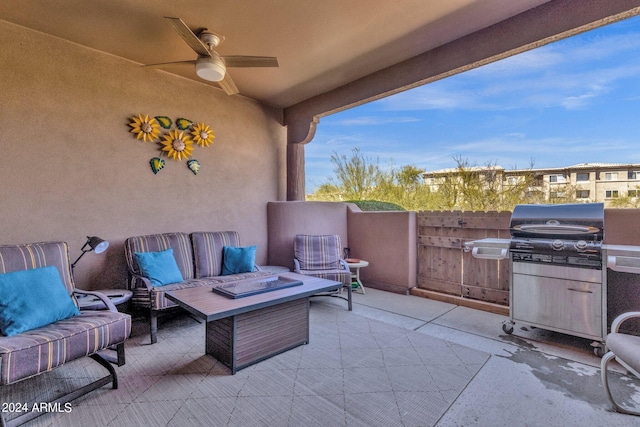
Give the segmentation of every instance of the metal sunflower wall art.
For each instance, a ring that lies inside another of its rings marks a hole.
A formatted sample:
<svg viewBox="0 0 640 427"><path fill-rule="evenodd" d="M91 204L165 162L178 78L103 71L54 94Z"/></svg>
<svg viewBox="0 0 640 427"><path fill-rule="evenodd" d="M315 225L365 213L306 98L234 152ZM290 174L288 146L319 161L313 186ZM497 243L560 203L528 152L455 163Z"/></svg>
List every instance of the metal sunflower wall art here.
<svg viewBox="0 0 640 427"><path fill-rule="evenodd" d="M198 146L207 147L212 144L215 137L213 133L208 125L201 123L199 123L192 127L191 135Z"/></svg>
<svg viewBox="0 0 640 427"><path fill-rule="evenodd" d="M160 134L160 126L155 118L149 118L148 114L143 117L141 113L137 117L135 116L131 118L131 123L128 125L132 128L130 132L135 134L137 139L146 142L150 142L156 139Z"/></svg>
<svg viewBox="0 0 640 427"><path fill-rule="evenodd" d="M146 142L156 142L160 148L159 157L153 157L149 162L152 171L155 175L166 166L166 161L160 157L164 155L176 161L186 160L188 169L196 176L201 168L200 161L191 158L194 150L194 144L205 148L211 146L215 137L213 132L209 126L203 123L194 124L191 120L184 118L177 118L174 122L170 117L160 115L152 117L148 115L139 114L130 118L131 133L139 140ZM163 135L162 129L168 130ZM171 130L174 126L178 129Z"/></svg>
<svg viewBox="0 0 640 427"><path fill-rule="evenodd" d="M193 142L188 135L178 130L172 130L163 136L164 140L160 142L163 146L162 151L166 152L168 156L176 160L188 159L191 155L193 150Z"/></svg>

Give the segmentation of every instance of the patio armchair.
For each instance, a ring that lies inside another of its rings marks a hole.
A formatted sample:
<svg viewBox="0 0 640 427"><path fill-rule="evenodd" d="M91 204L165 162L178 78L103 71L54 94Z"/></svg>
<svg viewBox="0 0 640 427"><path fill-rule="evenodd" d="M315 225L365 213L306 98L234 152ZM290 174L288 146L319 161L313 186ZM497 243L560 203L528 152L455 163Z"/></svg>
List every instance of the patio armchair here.
<svg viewBox="0 0 640 427"><path fill-rule="evenodd" d="M601 370L602 382L607 396L613 405L616 411L627 414L636 415L640 415L639 411L618 404L614 399L609 386L607 365L614 359L628 371L640 379L640 337L619 332L620 327L623 322L633 318L640 318L640 312L627 312L616 317L612 323L611 328L611 332L606 339L606 347L609 351L602 357L601 364Z"/></svg>
<svg viewBox="0 0 640 427"><path fill-rule="evenodd" d="M336 235L307 235L299 234L294 237L294 270L296 273L342 282L343 287L347 287L348 295L347 299L348 303L348 310L352 311L352 300L351 273L345 260L341 258L341 253L342 249L340 236ZM340 296L341 290L327 294L319 294L315 296L329 295L330 296Z"/></svg>
<svg viewBox="0 0 640 427"><path fill-rule="evenodd" d="M88 384L81 386L85 372L81 367L77 371L78 381L73 383L74 388L61 386L61 395L45 404L50 405L62 405L110 383L113 389L118 389L117 374L110 362L120 366L125 363L124 344L131 331L131 318L129 314L119 312L106 296L99 293L76 289L69 260L68 245L64 242L46 242L18 245L0 245L0 325L0 392L3 396L3 404L11 394L7 389L14 384L53 370L70 362L87 357L93 359L106 370L101 377ZM0 414L0 426L9 427L21 425L47 412L34 409L24 399L25 409L12 414L4 408ZM100 298L109 309L100 311L79 310L76 298L77 294L88 294ZM49 378L51 388L57 387L57 378L53 376ZM42 383L34 382L33 387L42 387ZM16 396L14 402L20 402L20 397Z"/></svg>

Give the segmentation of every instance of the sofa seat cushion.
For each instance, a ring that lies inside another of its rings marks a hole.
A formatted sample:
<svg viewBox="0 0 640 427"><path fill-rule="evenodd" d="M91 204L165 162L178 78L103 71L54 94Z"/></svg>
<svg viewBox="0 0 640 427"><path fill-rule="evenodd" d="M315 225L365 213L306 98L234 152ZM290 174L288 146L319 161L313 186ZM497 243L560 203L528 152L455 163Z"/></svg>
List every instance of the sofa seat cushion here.
<svg viewBox="0 0 640 427"><path fill-rule="evenodd" d="M149 292L149 300L151 305L151 309L156 310L160 310L175 306L177 305L172 301L166 298L166 292L167 292L207 285L208 283L200 279L190 279L178 283L170 284L160 287L153 287Z"/></svg>
<svg viewBox="0 0 640 427"><path fill-rule="evenodd" d="M274 273L265 271L252 271L254 272L241 273L223 276L212 277L210 278L204 278L211 283L216 284L228 283L229 282L247 279L266 277L270 276L274 276Z"/></svg>
<svg viewBox="0 0 640 427"><path fill-rule="evenodd" d="M180 283L173 284L152 288L149 293L149 301L153 310L159 310L171 307L177 305L166 297L165 292L202 286L212 285L253 278L272 276L272 273L261 271L254 271L254 272L229 275L186 280ZM139 300L142 301L142 296Z"/></svg>
<svg viewBox="0 0 640 427"><path fill-rule="evenodd" d="M60 321L10 337L0 337L0 384L9 384L53 369L69 361L92 354L116 344L124 342L131 332L131 319L128 314L104 310L102 311L83 311L77 316Z"/></svg>

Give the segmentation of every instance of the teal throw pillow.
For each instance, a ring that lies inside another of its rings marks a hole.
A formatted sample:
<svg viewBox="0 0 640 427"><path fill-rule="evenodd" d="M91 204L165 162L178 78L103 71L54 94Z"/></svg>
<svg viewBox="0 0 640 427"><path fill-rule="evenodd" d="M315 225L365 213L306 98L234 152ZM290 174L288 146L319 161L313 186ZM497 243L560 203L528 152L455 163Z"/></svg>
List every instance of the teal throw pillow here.
<svg viewBox="0 0 640 427"><path fill-rule="evenodd" d="M257 246L241 247L223 246L223 264L222 275L227 275L241 273L251 272L254 270Z"/></svg>
<svg viewBox="0 0 640 427"><path fill-rule="evenodd" d="M170 248L166 250L158 252L135 252L135 256L142 275L151 281L152 286L162 286L174 283L182 282L183 278L173 254L173 249Z"/></svg>
<svg viewBox="0 0 640 427"><path fill-rule="evenodd" d="M11 336L81 314L68 292L63 283L58 270L55 266L45 267L0 274L0 331L7 336Z"/></svg>

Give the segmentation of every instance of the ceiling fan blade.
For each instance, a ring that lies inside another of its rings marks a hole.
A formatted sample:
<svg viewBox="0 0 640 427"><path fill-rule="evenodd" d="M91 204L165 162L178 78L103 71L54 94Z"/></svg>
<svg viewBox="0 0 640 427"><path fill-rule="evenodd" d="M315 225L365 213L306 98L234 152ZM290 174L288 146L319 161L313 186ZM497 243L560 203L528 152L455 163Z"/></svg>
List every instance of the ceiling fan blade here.
<svg viewBox="0 0 640 427"><path fill-rule="evenodd" d="M227 67L279 67L278 59L276 57L256 56L244 56L231 55L227 56L222 56Z"/></svg>
<svg viewBox="0 0 640 427"><path fill-rule="evenodd" d="M182 61L170 62L154 64L143 65L143 67L150 68L163 68L168 66L177 65L194 65L196 62L196 60L189 60L187 61Z"/></svg>
<svg viewBox="0 0 640 427"><path fill-rule="evenodd" d="M227 72L225 75L224 79L218 82L218 83L223 90L229 95L233 95L239 93L239 91L237 87Z"/></svg>
<svg viewBox="0 0 640 427"><path fill-rule="evenodd" d="M198 55L203 56L211 56L211 55L207 47L191 30L180 18L170 17L165 17L165 20L174 27L174 28L183 39Z"/></svg>

